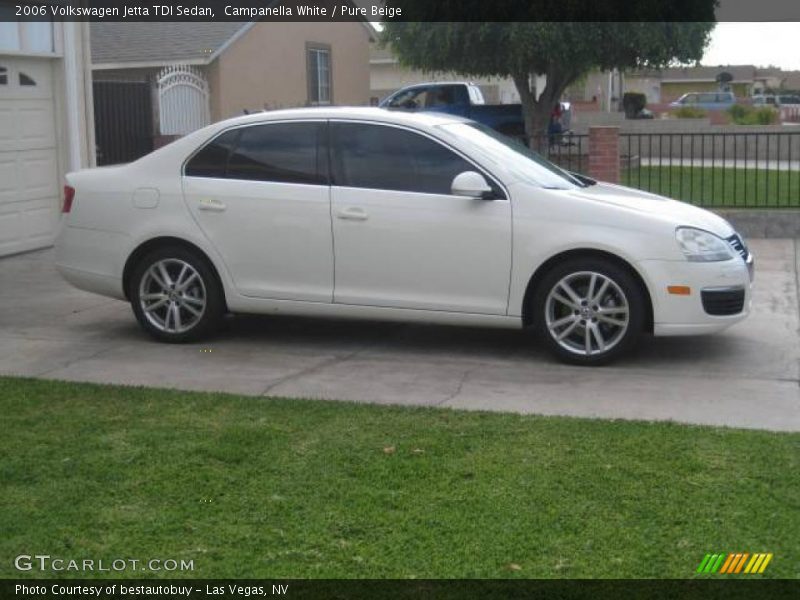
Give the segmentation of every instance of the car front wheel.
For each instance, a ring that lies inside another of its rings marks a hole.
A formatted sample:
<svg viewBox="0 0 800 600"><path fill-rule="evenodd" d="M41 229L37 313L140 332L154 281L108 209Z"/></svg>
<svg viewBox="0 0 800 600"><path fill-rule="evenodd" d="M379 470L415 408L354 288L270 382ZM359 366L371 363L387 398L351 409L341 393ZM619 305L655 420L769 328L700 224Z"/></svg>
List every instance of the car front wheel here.
<svg viewBox="0 0 800 600"><path fill-rule="evenodd" d="M136 265L130 281L129 295L134 313L143 329L160 341L177 343L194 341L212 332L220 322L223 312L222 293L213 272L206 261L187 249L180 247L166 247L149 253Z"/></svg>
<svg viewBox="0 0 800 600"><path fill-rule="evenodd" d="M534 306L537 329L551 351L559 358L569 363L583 365L597 365L604 364L631 350L640 338L645 323L645 298L638 283L631 274L611 261L600 259L581 259L568 261L552 270L543 278L535 296Z"/></svg>

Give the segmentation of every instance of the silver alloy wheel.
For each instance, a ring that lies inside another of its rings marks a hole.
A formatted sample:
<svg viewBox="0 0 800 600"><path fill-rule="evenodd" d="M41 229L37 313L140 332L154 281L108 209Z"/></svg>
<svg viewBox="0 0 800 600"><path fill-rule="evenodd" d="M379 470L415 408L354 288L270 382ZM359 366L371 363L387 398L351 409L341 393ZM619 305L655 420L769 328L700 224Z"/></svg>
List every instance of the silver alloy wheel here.
<svg viewBox="0 0 800 600"><path fill-rule="evenodd" d="M190 264L180 259L169 258L160 260L152 264L143 275L139 288L139 302L143 313L150 324L160 331L167 333L178 334L191 330L201 319L206 309L206 289L201 276Z"/></svg>
<svg viewBox="0 0 800 600"><path fill-rule="evenodd" d="M577 355L592 356L606 353L619 343L628 329L630 316L628 300L619 285L607 276L597 272L586 271L573 273L563 278L550 290L545 303L545 314L546 324L550 334L559 345L566 350Z"/></svg>

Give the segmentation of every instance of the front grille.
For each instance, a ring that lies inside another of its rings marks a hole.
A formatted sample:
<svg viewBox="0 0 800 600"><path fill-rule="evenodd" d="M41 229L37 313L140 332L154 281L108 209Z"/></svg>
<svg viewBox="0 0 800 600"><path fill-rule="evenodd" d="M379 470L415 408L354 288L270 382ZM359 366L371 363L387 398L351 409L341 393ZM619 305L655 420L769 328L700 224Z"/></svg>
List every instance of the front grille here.
<svg viewBox="0 0 800 600"><path fill-rule="evenodd" d="M734 234L726 239L734 249L741 255L743 259L747 260L749 253L748 249L742 239L738 234Z"/></svg>
<svg viewBox="0 0 800 600"><path fill-rule="evenodd" d="M726 316L739 314L743 311L745 299L745 290L742 288L738 289L710 290L701 291L702 304L704 309L707 314L717 316Z"/></svg>

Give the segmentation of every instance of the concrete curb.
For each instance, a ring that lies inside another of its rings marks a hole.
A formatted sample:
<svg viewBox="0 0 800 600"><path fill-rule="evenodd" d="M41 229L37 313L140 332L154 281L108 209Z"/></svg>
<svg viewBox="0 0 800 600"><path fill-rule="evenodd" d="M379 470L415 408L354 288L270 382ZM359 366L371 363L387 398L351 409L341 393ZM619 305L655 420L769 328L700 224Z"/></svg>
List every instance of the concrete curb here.
<svg viewBox="0 0 800 600"><path fill-rule="evenodd" d="M800 209L777 209L761 210L739 209L721 209L712 211L727 219L745 238L800 238Z"/></svg>

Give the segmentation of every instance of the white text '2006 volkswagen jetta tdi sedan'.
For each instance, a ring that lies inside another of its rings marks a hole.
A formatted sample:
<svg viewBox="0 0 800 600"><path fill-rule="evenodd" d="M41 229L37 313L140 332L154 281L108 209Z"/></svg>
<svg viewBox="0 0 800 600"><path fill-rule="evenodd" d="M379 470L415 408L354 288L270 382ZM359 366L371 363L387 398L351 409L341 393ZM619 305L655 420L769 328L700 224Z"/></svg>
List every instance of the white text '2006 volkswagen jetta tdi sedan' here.
<svg viewBox="0 0 800 600"><path fill-rule="evenodd" d="M62 228L57 241L57 266L64 277L78 288L130 301L140 325L160 341L192 341L209 333L226 312L322 315L508 327L532 327L559 358L582 364L603 363L630 349L644 331L663 336L715 333L745 318L750 307L752 258L742 239L723 218L690 205L635 190L575 177L488 128L447 115L402 113L364 108L278 110L234 119L208 126L128 165L82 171L68 175Z"/></svg>

